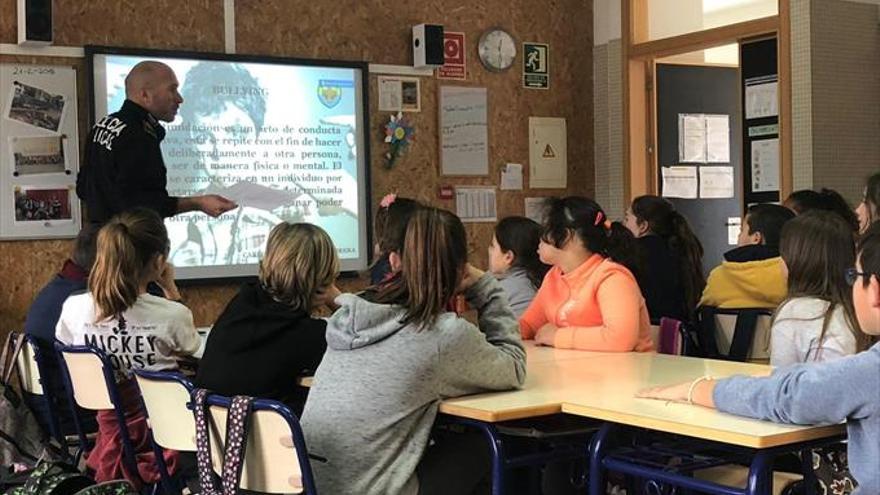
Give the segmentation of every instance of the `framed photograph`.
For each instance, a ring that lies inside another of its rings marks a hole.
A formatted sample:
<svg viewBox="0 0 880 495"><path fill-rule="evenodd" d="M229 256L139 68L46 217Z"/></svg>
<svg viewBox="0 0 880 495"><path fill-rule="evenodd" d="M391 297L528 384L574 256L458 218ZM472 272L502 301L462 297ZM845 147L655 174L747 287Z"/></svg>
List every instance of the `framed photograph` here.
<svg viewBox="0 0 880 495"><path fill-rule="evenodd" d="M379 111L389 111L420 112L420 82L418 78L405 78L393 76L378 76Z"/></svg>
<svg viewBox="0 0 880 495"><path fill-rule="evenodd" d="M73 219L71 204L71 190L67 187L14 186L14 219L15 223L32 222L40 222L44 223L58 221L70 223Z"/></svg>
<svg viewBox="0 0 880 495"><path fill-rule="evenodd" d="M41 174L63 173L66 169L63 136L27 137L14 136L9 138L10 150L12 156L13 176L23 176Z"/></svg>
<svg viewBox="0 0 880 495"><path fill-rule="evenodd" d="M58 132L63 119L66 104L64 95L55 94L37 87L17 81L13 81L10 91L9 103L6 116L9 119L53 132Z"/></svg>
<svg viewBox="0 0 880 495"><path fill-rule="evenodd" d="M402 101L401 110L409 112L420 112L420 82L418 78L401 79L401 85Z"/></svg>

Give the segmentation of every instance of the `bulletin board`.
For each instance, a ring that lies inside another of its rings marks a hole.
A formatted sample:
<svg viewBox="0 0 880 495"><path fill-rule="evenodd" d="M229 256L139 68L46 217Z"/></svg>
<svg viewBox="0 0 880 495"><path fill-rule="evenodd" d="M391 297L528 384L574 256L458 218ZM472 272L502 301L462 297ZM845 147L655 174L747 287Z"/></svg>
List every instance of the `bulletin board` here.
<svg viewBox="0 0 880 495"><path fill-rule="evenodd" d="M33 239L74 237L81 227L80 204L75 192L75 183L79 165L78 159L77 100L76 71L70 66L42 66L26 64L0 64L0 151L0 213L0 239Z"/></svg>
<svg viewBox="0 0 880 495"><path fill-rule="evenodd" d="M744 203L748 204L780 201L781 172L779 134L779 104L777 57L777 41L775 37L762 40L743 42L740 47L740 72L742 81L743 143Z"/></svg>

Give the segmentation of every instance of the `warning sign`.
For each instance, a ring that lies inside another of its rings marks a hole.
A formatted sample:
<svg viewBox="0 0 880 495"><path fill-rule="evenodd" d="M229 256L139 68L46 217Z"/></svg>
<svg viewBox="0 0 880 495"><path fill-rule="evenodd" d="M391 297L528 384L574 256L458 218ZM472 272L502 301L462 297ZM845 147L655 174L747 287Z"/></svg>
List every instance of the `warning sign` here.
<svg viewBox="0 0 880 495"><path fill-rule="evenodd" d="M539 89L549 89L549 44L524 42L523 45L523 85L526 88Z"/></svg>
<svg viewBox="0 0 880 495"><path fill-rule="evenodd" d="M456 79L463 80L467 79L466 66L465 32L452 32L444 30L444 65L440 66L437 73L439 79Z"/></svg>
<svg viewBox="0 0 880 495"><path fill-rule="evenodd" d="M555 158L556 156L555 152L553 150L552 146L548 143L546 146L542 155L543 158Z"/></svg>

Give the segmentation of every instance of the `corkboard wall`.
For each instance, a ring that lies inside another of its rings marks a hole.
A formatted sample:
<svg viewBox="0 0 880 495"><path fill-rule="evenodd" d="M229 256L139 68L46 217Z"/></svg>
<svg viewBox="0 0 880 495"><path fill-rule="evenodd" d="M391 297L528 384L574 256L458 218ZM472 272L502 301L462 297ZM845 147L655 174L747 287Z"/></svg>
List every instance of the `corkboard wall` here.
<svg viewBox="0 0 880 495"><path fill-rule="evenodd" d="M523 197L593 193L592 16L591 0L550 0L538 3L531 0L425 0L421 2L401 2L386 0L346 0L326 3L301 0L236 0L235 5L236 49L238 53L325 59L362 60L372 63L410 65L411 25L424 22L442 24L447 30L466 32L468 80L460 82L421 77L421 112L409 114L417 134L416 141L390 172L382 167L382 128L389 114L377 112L376 75L370 77L371 151L371 185L374 206L385 193L395 192L454 210L454 202L437 199L440 185L498 184L501 167L508 162L528 164L528 116L565 117L568 123L568 190L498 191L499 216L523 214ZM55 46L101 45L222 52L224 48L223 0L176 0L84 2L80 0L54 0ZM439 176L437 128L437 92L440 83L488 87L489 103L490 176L478 178L444 178ZM58 270L70 247L70 241L20 241L0 243L0 334L21 326L31 299ZM525 90L521 86L521 52L511 69L500 74L487 72L476 57L476 44L482 31L493 26L505 27L517 40L550 43L550 90ZM231 285L184 287L184 296L194 313L197 325L211 324L237 289ZM84 60L78 59L0 56L0 61L73 65L79 70L80 137L84 139L88 131L88 102ZM486 262L485 246L491 241L492 224L469 224L471 260L482 267ZM16 0L0 0L0 43L16 43ZM342 285L351 289L364 286L364 278L344 281Z"/></svg>

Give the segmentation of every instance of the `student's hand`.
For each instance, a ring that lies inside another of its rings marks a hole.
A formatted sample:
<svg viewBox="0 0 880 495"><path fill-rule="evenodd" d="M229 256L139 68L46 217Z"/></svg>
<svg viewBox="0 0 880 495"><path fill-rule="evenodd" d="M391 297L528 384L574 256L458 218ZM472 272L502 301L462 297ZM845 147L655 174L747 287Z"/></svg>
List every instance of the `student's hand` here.
<svg viewBox="0 0 880 495"><path fill-rule="evenodd" d="M339 308L335 303L335 298L341 294L341 292L333 283L331 285L325 288L318 290L313 300L313 306L316 307L323 305L327 306L332 310Z"/></svg>
<svg viewBox="0 0 880 495"><path fill-rule="evenodd" d="M175 301L180 301L181 296L175 282L175 273L173 265L166 261L161 272L155 281L163 291L167 299Z"/></svg>
<svg viewBox="0 0 880 495"><path fill-rule="evenodd" d="M549 346L553 347L555 342L555 336L557 331L557 327L551 323L547 323L539 329L535 335L534 340L536 344L541 345Z"/></svg>
<svg viewBox="0 0 880 495"><path fill-rule="evenodd" d="M637 392L635 396L639 398L643 398L660 400L678 402L687 402L688 392L692 382L689 381L679 384L667 386L662 386L643 389Z"/></svg>
<svg viewBox="0 0 880 495"><path fill-rule="evenodd" d="M483 276L485 272L475 267L469 263L467 263L465 268L465 272L461 282L459 286L459 292L464 292L472 286Z"/></svg>
<svg viewBox="0 0 880 495"><path fill-rule="evenodd" d="M217 217L226 212L239 207L236 203L222 196L214 194L208 194L210 195L198 196L198 209L212 217Z"/></svg>
<svg viewBox="0 0 880 495"><path fill-rule="evenodd" d="M691 381L675 385L644 389L636 393L636 397L694 404L710 408L715 408L714 397L714 392L717 382L710 377L700 377Z"/></svg>

